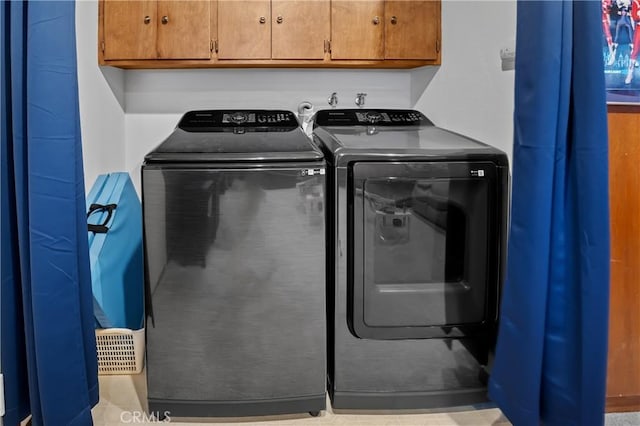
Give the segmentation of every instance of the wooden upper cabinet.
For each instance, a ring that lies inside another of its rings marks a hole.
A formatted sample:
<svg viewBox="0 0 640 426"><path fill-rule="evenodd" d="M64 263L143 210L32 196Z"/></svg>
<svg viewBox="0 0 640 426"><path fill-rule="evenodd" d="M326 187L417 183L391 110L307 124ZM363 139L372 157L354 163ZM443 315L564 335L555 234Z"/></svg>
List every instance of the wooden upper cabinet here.
<svg viewBox="0 0 640 426"><path fill-rule="evenodd" d="M149 1L131 0L127 1L117 0L104 0L103 24L104 38L104 60L155 59L156 55L157 8L155 0Z"/></svg>
<svg viewBox="0 0 640 426"><path fill-rule="evenodd" d="M210 26L211 2L207 0L183 0L181 1L159 1L157 6L159 25L157 39L157 51L159 59L209 59L211 54L210 43Z"/></svg>
<svg viewBox="0 0 640 426"><path fill-rule="evenodd" d="M384 24L385 0L331 0L331 59L346 60L384 60Z"/></svg>
<svg viewBox="0 0 640 426"><path fill-rule="evenodd" d="M385 5L385 59L397 59L434 60L438 58L438 50L440 15L440 1L432 0L386 0Z"/></svg>
<svg viewBox="0 0 640 426"><path fill-rule="evenodd" d="M410 68L440 63L440 0L99 0L99 64L128 68L254 67Z"/></svg>
<svg viewBox="0 0 640 426"><path fill-rule="evenodd" d="M325 49L325 41L329 41L330 33L330 0L272 0L272 59L324 59Z"/></svg>
<svg viewBox="0 0 640 426"><path fill-rule="evenodd" d="M218 59L271 59L271 0L218 0L218 44L219 48Z"/></svg>
<svg viewBox="0 0 640 426"><path fill-rule="evenodd" d="M104 60L161 59L210 59L211 4L210 0L159 1L154 0L103 0L103 21Z"/></svg>

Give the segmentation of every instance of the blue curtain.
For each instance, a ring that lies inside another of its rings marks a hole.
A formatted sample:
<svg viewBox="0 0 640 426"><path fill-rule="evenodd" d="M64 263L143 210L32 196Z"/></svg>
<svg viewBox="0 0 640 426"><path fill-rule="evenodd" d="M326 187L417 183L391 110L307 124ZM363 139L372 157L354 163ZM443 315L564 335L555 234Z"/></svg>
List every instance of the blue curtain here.
<svg viewBox="0 0 640 426"><path fill-rule="evenodd" d="M1 365L5 380L6 415L4 426L13 426L31 412L34 425L91 425L91 408L98 400L97 366L86 228L84 187L79 119L75 37L75 3L68 1L55 2L33 1L1 1L0 9L2 100L0 162L1 268Z"/></svg>
<svg viewBox="0 0 640 426"><path fill-rule="evenodd" d="M495 363L490 381L490 395L514 425L595 425L604 423L609 286L608 144L605 92L601 44L600 1L541 1L519 0L517 12L517 29L512 206L507 272L501 305L501 316Z"/></svg>

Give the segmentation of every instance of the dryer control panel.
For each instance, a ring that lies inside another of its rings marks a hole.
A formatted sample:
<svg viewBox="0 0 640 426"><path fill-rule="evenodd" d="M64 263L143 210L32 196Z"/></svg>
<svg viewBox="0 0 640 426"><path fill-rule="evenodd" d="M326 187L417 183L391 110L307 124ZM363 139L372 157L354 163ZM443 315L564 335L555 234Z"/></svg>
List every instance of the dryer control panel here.
<svg viewBox="0 0 640 426"><path fill-rule="evenodd" d="M297 119L293 112L284 110L201 110L187 112L179 122L178 127L183 130L191 132L208 132L233 131L242 128L247 131L286 131L300 127Z"/></svg>
<svg viewBox="0 0 640 426"><path fill-rule="evenodd" d="M371 109L339 109L334 110L322 110L317 113L314 122L316 126L360 126L364 125L389 126L403 126L430 125L432 124L421 112L413 110L379 109L375 110Z"/></svg>

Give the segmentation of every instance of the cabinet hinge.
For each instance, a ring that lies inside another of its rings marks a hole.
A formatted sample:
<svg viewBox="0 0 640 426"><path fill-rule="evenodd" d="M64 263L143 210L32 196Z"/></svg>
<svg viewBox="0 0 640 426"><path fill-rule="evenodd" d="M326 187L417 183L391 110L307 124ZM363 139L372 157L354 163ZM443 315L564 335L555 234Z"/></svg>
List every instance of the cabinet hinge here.
<svg viewBox="0 0 640 426"><path fill-rule="evenodd" d="M104 54L105 51L105 43L103 40L101 43L101 49Z"/></svg>
<svg viewBox="0 0 640 426"><path fill-rule="evenodd" d="M329 40L325 40L324 43L324 52L327 53L331 53L331 41Z"/></svg>
<svg viewBox="0 0 640 426"><path fill-rule="evenodd" d="M436 52L439 53L440 51L440 41L438 38L436 41Z"/></svg>

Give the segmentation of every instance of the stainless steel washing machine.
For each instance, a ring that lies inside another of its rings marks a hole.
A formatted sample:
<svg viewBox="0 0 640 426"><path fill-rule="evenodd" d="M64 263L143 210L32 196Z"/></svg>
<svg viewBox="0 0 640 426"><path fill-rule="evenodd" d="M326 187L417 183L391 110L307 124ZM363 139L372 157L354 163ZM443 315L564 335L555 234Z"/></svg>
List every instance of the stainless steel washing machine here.
<svg viewBox="0 0 640 426"><path fill-rule="evenodd" d="M321 152L302 131L293 113L286 111L258 110L224 111L188 111L171 136L146 156L142 171L147 298L146 355L149 412L174 417L263 415L304 412L317 413L325 408L326 381L325 269L325 163Z"/></svg>
<svg viewBox="0 0 640 426"><path fill-rule="evenodd" d="M500 289L506 242L509 168L506 154L482 143L436 127L420 112L408 110L336 110L318 111L314 121L314 139L323 149L328 162L328 246L329 390L334 408L359 409L410 409L472 404L486 401L486 383L491 354L495 341Z"/></svg>

